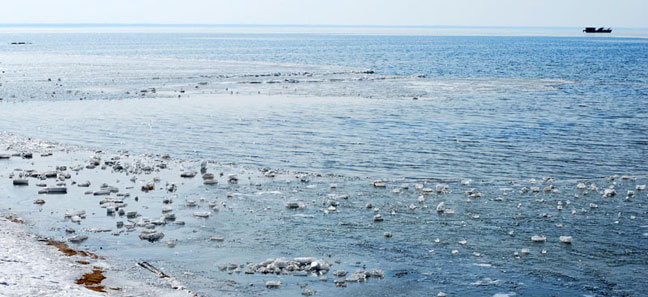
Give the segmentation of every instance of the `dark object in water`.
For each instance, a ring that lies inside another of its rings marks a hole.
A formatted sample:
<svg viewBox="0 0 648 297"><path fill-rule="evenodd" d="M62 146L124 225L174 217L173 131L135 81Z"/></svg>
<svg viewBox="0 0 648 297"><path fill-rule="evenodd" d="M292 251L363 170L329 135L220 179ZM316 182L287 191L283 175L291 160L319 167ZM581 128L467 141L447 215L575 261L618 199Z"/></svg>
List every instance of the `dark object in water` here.
<svg viewBox="0 0 648 297"><path fill-rule="evenodd" d="M162 278L169 278L169 276L163 272L147 262L143 261L144 262L138 262L137 264L142 267L152 272Z"/></svg>
<svg viewBox="0 0 648 297"><path fill-rule="evenodd" d="M40 190L39 189L38 194L67 194L67 188L65 187L47 187Z"/></svg>
<svg viewBox="0 0 648 297"><path fill-rule="evenodd" d="M27 186L28 184L28 180L26 179L14 179L13 181L13 185L16 186Z"/></svg>
<svg viewBox="0 0 648 297"><path fill-rule="evenodd" d="M611 33L613 29L609 28L605 29L604 27L601 27L597 29L596 27L586 27L583 31L583 32L588 33Z"/></svg>

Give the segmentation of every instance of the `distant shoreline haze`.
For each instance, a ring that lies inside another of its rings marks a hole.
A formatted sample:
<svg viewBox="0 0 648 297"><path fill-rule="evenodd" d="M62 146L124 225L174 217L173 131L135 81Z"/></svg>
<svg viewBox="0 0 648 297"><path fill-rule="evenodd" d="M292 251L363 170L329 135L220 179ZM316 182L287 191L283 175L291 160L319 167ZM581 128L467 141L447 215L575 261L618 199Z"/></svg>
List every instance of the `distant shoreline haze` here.
<svg viewBox="0 0 648 297"><path fill-rule="evenodd" d="M206 23L0 23L0 27L276 27L293 27L316 28L427 28L432 29L436 28L459 29L569 29L589 27L610 27L618 29L635 30L648 30L648 27L615 27L610 24L585 24L582 26L480 26L436 25L352 25L320 24L220 24L216 23L212 24Z"/></svg>
<svg viewBox="0 0 648 297"><path fill-rule="evenodd" d="M283 25L269 24L183 24L109 23L6 23L0 25L0 32L5 33L108 33L113 32L148 33L196 33L271 34L344 34L389 35L462 36L554 36L577 37L581 36L594 37L615 37L648 38L648 28L631 28L615 27L610 24L587 24L580 27L575 27L487 26L448 26L444 25L428 26L415 25L407 26L377 25L310 25L288 24ZM588 34L581 32L585 26L604 27L611 27L614 31L610 34Z"/></svg>

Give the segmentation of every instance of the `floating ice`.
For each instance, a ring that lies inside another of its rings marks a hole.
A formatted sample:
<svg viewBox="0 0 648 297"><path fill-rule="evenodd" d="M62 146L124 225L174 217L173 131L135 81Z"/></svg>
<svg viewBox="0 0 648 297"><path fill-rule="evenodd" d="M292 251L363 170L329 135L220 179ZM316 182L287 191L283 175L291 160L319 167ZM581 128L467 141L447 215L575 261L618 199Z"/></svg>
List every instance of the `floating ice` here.
<svg viewBox="0 0 648 297"><path fill-rule="evenodd" d="M222 236L212 236L211 239L211 241L222 242L224 241L224 237Z"/></svg>
<svg viewBox="0 0 648 297"><path fill-rule="evenodd" d="M443 213L445 210L445 203L443 202L441 202L437 205L436 210L439 213Z"/></svg>
<svg viewBox="0 0 648 297"><path fill-rule="evenodd" d="M544 242L546 241L546 237L545 236L535 235L531 237L532 242L536 242L541 243L539 242Z"/></svg>
<svg viewBox="0 0 648 297"><path fill-rule="evenodd" d="M561 243L570 244L572 243L572 236L560 236L559 238Z"/></svg>
<svg viewBox="0 0 648 297"><path fill-rule="evenodd" d="M156 230L145 230L141 232L140 233L139 238L143 240L147 240L151 242L154 242L159 240L163 238L164 237L164 233L161 232Z"/></svg>
<svg viewBox="0 0 648 297"><path fill-rule="evenodd" d="M47 187L43 189L38 191L39 194L66 194L67 192L67 188L65 187Z"/></svg>
<svg viewBox="0 0 648 297"><path fill-rule="evenodd" d="M305 204L301 202L287 202L285 206L286 208L291 209L301 209L305 208Z"/></svg>
<svg viewBox="0 0 648 297"><path fill-rule="evenodd" d="M180 176L183 178L192 178L196 176L197 174L198 173L194 171L190 171L188 172L182 172Z"/></svg>
<svg viewBox="0 0 648 297"><path fill-rule="evenodd" d="M26 179L14 179L13 181L13 185L16 186L27 186L29 183L30 182Z"/></svg>
<svg viewBox="0 0 648 297"><path fill-rule="evenodd" d="M439 194L447 193L449 188L447 184L437 184L436 187L436 192Z"/></svg>
<svg viewBox="0 0 648 297"><path fill-rule="evenodd" d="M616 192L614 188L607 188L609 189L605 189L602 194L603 197L612 197L616 195Z"/></svg>
<svg viewBox="0 0 648 297"><path fill-rule="evenodd" d="M207 211L203 211L205 212L195 212L194 211L193 216L198 217L206 218L210 216L211 216L211 212Z"/></svg>
<svg viewBox="0 0 648 297"><path fill-rule="evenodd" d="M373 184L374 187L379 188L385 188L386 186L386 184L384 182L380 181L374 181Z"/></svg>
<svg viewBox="0 0 648 297"><path fill-rule="evenodd" d="M86 211L84 210L75 210L71 211L67 211L64 216L65 218L69 218L73 216L85 217L86 213Z"/></svg>
<svg viewBox="0 0 648 297"><path fill-rule="evenodd" d="M231 174L227 176L228 183L233 184L237 184L239 180L237 175L233 174Z"/></svg>
<svg viewBox="0 0 648 297"><path fill-rule="evenodd" d="M86 235L79 235L69 238L68 239L69 242L75 243L79 243L84 241L88 239L88 236Z"/></svg>

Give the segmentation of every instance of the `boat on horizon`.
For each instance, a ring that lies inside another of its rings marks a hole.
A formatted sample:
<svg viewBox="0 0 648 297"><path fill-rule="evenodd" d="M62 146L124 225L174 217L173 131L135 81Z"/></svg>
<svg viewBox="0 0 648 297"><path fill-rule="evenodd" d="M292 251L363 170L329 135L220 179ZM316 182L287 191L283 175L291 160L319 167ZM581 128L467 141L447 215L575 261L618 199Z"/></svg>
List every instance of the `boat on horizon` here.
<svg viewBox="0 0 648 297"><path fill-rule="evenodd" d="M607 28L601 27L597 29L596 27L586 27L583 31L583 32L588 33L611 33L612 31L612 29L611 28Z"/></svg>

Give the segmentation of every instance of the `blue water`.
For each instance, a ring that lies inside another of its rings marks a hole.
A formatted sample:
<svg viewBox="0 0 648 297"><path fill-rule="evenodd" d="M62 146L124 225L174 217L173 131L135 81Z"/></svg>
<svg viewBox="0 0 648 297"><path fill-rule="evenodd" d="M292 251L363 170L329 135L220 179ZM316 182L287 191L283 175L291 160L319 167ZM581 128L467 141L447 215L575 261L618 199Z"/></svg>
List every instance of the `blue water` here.
<svg viewBox="0 0 648 297"><path fill-rule="evenodd" d="M155 33L13 33L0 36L0 131L110 151L128 150L134 153L168 153L181 160L206 160L243 165L247 169L222 169L251 176L263 189L244 183L236 188L222 181L217 188L206 188L198 182L187 183L180 193L193 198L203 195L231 206L207 223L187 217L187 229L196 230L194 235L167 226L162 230L180 241L176 250L140 242L133 233L116 242L110 234L93 234L87 245L121 257L146 257L177 275L190 270L199 276L183 279L201 293L218 295L299 294L298 279L286 277L284 291L269 292L262 287L263 276L229 275L218 271L214 264L256 262L273 257L320 256L343 260L340 266L353 271L355 261L385 270L387 278L341 289L309 278L307 282L323 296L349 295L422 296L444 291L457 296L477 296L511 292L526 296L620 295L639 296L646 293L646 192L638 192L636 198L624 200L626 192L648 181L648 39L606 37L418 36L317 34ZM555 176L558 193L519 194L520 188L534 186L528 179ZM450 183L450 195L426 195L426 203L418 203L417 181L433 188L439 180ZM594 191L587 197L575 187L576 182L596 183L600 189L616 185L618 197L604 200ZM27 190L5 189L18 210L28 213L40 208L19 199ZM148 204L143 214L155 218L161 208L159 193L139 194ZM340 213L323 215L331 193L351 193L349 201L340 200ZM309 201L309 207L299 215L313 215L312 220L283 209L285 200ZM294 179L295 171L325 175L312 180L313 189L295 181L287 185L283 179ZM268 180L253 174L260 167L288 172L282 179ZM438 216L434 208L441 200L458 212L452 217ZM33 218L45 225L60 218L62 210L48 203L44 210L55 212L51 218ZM225 233L228 243L216 249L207 239L215 233ZM384 224L371 223L374 212L364 208L370 202L386 217ZM99 215L89 220L96 226L113 227L115 220ZM379 177L391 180L386 190L371 188L370 181ZM474 186L485 195L468 203L464 193ZM76 196L66 203L93 207L97 204ZM547 244L532 244L529 239L534 234L547 234ZM575 236L573 246L560 245L556 238L563 235ZM606 178L614 174L638 176L636 181ZM531 250L530 256L514 257L513 253L525 247ZM61 229L43 228L42 232L63 237ZM179 207L178 214L190 217L192 210ZM101 178L100 174L84 172L81 178ZM475 179L474 185L460 185L463 178ZM392 194L403 183L409 184L409 189ZM556 209L557 202L571 204L562 211ZM393 239L384 239L383 231L395 232ZM29 45L9 45L14 41L29 41ZM329 183L338 183L338 190L329 190ZM232 191L238 194L234 199L223 197ZM3 169L29 165L18 162ZM456 243L464 238L469 242L465 247ZM451 256L451 249L459 249L459 256ZM169 173L163 180L179 179Z"/></svg>
<svg viewBox="0 0 648 297"><path fill-rule="evenodd" d="M409 75L423 74L438 77L461 77L556 78L597 83L645 83L646 39L636 38L564 37L476 36L376 36L321 34L269 34L127 33L86 33L52 34L33 33L29 34L3 34L0 38L2 50L35 53L85 54L152 57L168 57L184 59L226 60L350 66L368 68L384 74ZM22 47L11 46L6 44L13 41L28 41L34 44Z"/></svg>
<svg viewBox="0 0 648 297"><path fill-rule="evenodd" d="M550 175L574 178L604 176L614 172L644 173L647 157L648 43L646 39L585 37L471 37L325 35L309 34L228 34L102 33L34 34L7 34L0 37L5 82L0 93L5 102L24 101L96 99L129 99L139 97L139 89L157 88L158 93L144 98L174 97L183 89L182 95L230 94L231 89L241 94L354 97L371 98L374 102L350 99L330 107L326 100L299 100L301 105L272 105L272 99L265 100L263 110L249 112L245 105L226 104L222 121L210 122L206 118L219 111L202 110L200 100L183 102L182 107L197 120L188 122L181 115L165 119L169 129L159 129L162 138L174 128L174 143L144 140L150 133L134 129L141 121L155 121L168 112L177 114L166 104L147 104L159 115L141 119L133 108L107 113L123 105L110 105L102 115L91 103L76 105L84 121L28 121L35 114L12 112L2 129L40 137L84 144L83 136L68 134L84 125L94 133L93 143L115 147L114 140L105 131L124 137L131 149L139 152L160 151L194 159L205 158L257 166L375 177L510 178ZM235 133L247 133L240 140L247 144L252 139L264 149L233 143L227 135L214 138L223 129L231 129L232 121L244 121ZM259 121L287 120L287 125L250 125ZM201 129L202 134L179 134L183 128ZM21 46L7 44L16 39L33 43ZM48 82L46 78L62 78L61 87ZM281 147L273 145L276 138L290 140ZM354 131L344 138L335 131ZM88 125L85 121L101 121L104 125ZM62 117L57 112L37 117ZM241 65L222 61L249 62ZM367 68L376 73L365 75ZM325 123L335 124L329 130Z"/></svg>

